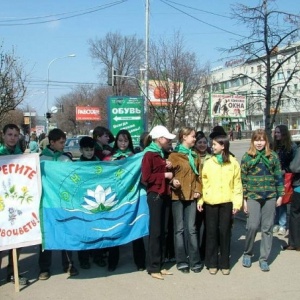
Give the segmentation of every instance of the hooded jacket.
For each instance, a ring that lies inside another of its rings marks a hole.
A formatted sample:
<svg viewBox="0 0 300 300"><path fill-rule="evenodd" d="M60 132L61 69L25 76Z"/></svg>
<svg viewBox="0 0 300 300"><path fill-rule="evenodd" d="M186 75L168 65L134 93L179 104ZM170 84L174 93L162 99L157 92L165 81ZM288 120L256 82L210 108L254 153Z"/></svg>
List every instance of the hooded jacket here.
<svg viewBox="0 0 300 300"><path fill-rule="evenodd" d="M221 164L218 162L215 156L213 156L206 161L203 167L202 174L203 193L198 203L202 205L204 203L208 204L213 205L231 202L233 203L233 209L241 209L243 201L243 195L241 178L240 167L238 161L232 156L230 156L230 162Z"/></svg>

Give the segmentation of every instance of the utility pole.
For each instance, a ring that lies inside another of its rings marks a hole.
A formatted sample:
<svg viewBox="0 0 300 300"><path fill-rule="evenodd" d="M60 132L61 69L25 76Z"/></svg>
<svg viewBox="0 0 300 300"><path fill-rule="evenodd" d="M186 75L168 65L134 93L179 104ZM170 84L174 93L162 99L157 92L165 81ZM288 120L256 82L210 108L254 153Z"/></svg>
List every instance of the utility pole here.
<svg viewBox="0 0 300 300"><path fill-rule="evenodd" d="M146 29L145 36L145 76L144 80L145 92L144 114L145 116L145 131L148 131L148 111L149 91L149 14L150 8L149 10L150 4L150 0L146 0L145 23L146 21L145 28Z"/></svg>

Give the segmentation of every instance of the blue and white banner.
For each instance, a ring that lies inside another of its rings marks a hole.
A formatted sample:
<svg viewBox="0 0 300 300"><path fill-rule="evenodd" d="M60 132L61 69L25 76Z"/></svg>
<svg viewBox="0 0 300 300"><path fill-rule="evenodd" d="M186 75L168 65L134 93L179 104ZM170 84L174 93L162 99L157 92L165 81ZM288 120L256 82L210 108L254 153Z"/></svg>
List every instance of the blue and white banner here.
<svg viewBox="0 0 300 300"><path fill-rule="evenodd" d="M145 188L140 184L142 152L126 159L109 162L79 162L69 163L46 161L41 162L42 184L43 189L40 215L42 226L43 248L48 249L80 250L110 247L124 244L148 234L149 213L146 198Z"/></svg>

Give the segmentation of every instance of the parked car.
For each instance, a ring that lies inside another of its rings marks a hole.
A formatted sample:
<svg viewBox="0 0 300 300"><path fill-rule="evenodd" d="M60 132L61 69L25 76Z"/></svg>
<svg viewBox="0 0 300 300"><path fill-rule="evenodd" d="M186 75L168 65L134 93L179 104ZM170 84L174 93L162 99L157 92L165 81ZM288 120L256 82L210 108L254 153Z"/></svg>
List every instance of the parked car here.
<svg viewBox="0 0 300 300"><path fill-rule="evenodd" d="M80 149L79 142L81 138L77 138L77 137L75 138L67 138L64 149L64 152L67 152L71 154L74 160L75 159L79 159L79 158L81 155Z"/></svg>

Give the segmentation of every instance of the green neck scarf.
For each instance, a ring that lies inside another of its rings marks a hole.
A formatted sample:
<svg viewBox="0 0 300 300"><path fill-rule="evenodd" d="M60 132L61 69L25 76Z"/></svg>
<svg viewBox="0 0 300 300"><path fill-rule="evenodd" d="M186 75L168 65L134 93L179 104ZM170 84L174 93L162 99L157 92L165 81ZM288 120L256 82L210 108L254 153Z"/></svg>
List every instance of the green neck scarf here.
<svg viewBox="0 0 300 300"><path fill-rule="evenodd" d="M261 160L267 168L270 169L270 162L268 158L265 154L265 150L259 151L257 149L256 154L256 155L254 159L252 160L251 165L252 166L256 166L254 165L258 164Z"/></svg>
<svg viewBox="0 0 300 300"><path fill-rule="evenodd" d="M115 153L112 155L112 159L115 160L116 160L121 157L129 157L132 153L133 152L128 149L121 151L123 150L117 149Z"/></svg>
<svg viewBox="0 0 300 300"><path fill-rule="evenodd" d="M186 155L188 156L189 163L192 169L195 174L199 175L199 173L197 169L196 170L195 159L197 156L197 154L189 148L187 148L181 144L180 144L176 146L175 151Z"/></svg>
<svg viewBox="0 0 300 300"><path fill-rule="evenodd" d="M215 156L217 160L218 163L222 165L223 163L223 158L222 154L216 154Z"/></svg>
<svg viewBox="0 0 300 300"><path fill-rule="evenodd" d="M164 154L162 149L154 142L150 142L152 143L144 149L144 153L148 152L152 152L159 153L162 158L164 158Z"/></svg>
<svg viewBox="0 0 300 300"><path fill-rule="evenodd" d="M1 144L0 151L0 155L10 155L23 154L23 153L20 148L16 145L13 149L10 149L3 144L2 146Z"/></svg>
<svg viewBox="0 0 300 300"><path fill-rule="evenodd" d="M51 149L48 147L47 147L42 151L41 155L46 155L44 156L52 157L53 159L53 161L57 161L59 157L63 154L63 152L57 151L55 151Z"/></svg>

